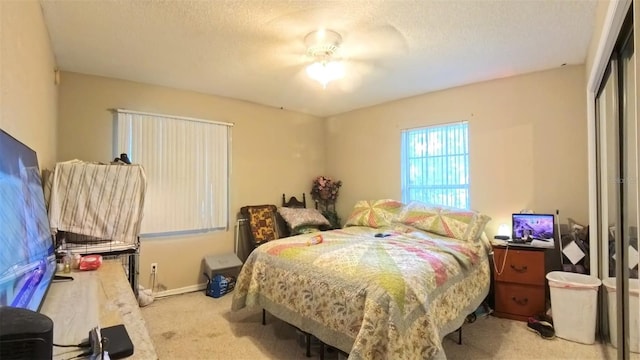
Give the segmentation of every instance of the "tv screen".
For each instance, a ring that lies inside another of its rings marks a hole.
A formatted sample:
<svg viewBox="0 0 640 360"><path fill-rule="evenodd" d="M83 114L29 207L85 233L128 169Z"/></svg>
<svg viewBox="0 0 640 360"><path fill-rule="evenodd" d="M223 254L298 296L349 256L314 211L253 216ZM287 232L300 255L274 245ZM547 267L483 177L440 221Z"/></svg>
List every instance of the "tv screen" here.
<svg viewBox="0 0 640 360"><path fill-rule="evenodd" d="M41 176L35 151L14 138L3 130L0 131L0 306L7 306L25 308L34 311L39 311L56 269L53 237L51 233L44 198Z"/></svg>
<svg viewBox="0 0 640 360"><path fill-rule="evenodd" d="M554 238L554 215L550 214L527 214L520 213L516 214L512 214L512 239L521 239L525 238L539 240L548 240Z"/></svg>

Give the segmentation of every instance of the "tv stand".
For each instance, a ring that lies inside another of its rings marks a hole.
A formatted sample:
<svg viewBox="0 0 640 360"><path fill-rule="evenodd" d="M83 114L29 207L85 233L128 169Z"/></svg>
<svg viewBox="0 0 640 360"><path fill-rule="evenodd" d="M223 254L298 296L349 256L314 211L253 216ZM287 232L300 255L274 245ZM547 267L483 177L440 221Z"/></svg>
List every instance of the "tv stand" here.
<svg viewBox="0 0 640 360"><path fill-rule="evenodd" d="M87 338L87 334L95 327L104 328L120 324L124 324L134 346L134 353L129 359L157 359L157 355L147 329L136 299L128 281L121 260L104 260L99 269L92 271L85 271L73 270L71 274L73 281L52 282L40 312L53 319L54 325L53 342L57 344L78 344ZM69 348L53 347L54 358L69 351Z"/></svg>

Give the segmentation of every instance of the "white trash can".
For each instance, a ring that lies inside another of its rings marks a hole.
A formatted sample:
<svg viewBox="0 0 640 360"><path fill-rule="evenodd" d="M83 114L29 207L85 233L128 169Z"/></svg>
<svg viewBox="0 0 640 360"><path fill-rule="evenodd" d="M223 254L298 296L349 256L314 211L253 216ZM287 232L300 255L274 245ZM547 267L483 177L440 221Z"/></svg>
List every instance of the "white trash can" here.
<svg viewBox="0 0 640 360"><path fill-rule="evenodd" d="M549 284L553 322L556 336L568 340L586 344L593 344L595 340L597 309L597 295L601 282L598 278L576 273L557 271L553 271L546 275Z"/></svg>
<svg viewBox="0 0 640 360"><path fill-rule="evenodd" d="M640 334L639 330L640 326L639 319L639 300L640 288L638 279L630 279L629 282L629 325L630 347L631 352L639 353L640 349L639 342L640 338ZM617 348L617 336L616 287L616 278L608 278L603 280L603 285L606 287L607 295L610 341L613 346Z"/></svg>

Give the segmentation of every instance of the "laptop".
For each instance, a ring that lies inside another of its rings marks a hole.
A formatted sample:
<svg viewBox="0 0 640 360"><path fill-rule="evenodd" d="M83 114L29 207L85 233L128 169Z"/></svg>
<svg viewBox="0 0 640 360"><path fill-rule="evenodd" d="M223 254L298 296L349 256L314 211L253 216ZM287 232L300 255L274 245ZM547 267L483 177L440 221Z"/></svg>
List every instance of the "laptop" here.
<svg viewBox="0 0 640 360"><path fill-rule="evenodd" d="M554 236L554 214L549 214L514 213L516 214L512 214L512 232L511 243L529 243L534 240L553 242Z"/></svg>

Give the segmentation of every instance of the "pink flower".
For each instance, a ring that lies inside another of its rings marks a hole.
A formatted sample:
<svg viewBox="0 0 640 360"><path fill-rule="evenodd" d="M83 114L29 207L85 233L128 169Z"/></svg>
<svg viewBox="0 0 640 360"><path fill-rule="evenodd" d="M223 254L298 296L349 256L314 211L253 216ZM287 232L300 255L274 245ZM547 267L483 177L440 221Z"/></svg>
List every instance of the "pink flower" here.
<svg viewBox="0 0 640 360"><path fill-rule="evenodd" d="M335 181L329 177L323 176L318 176L313 182L311 194L314 200L321 200L325 202L335 202L337 199L338 191L342 184L341 181Z"/></svg>

